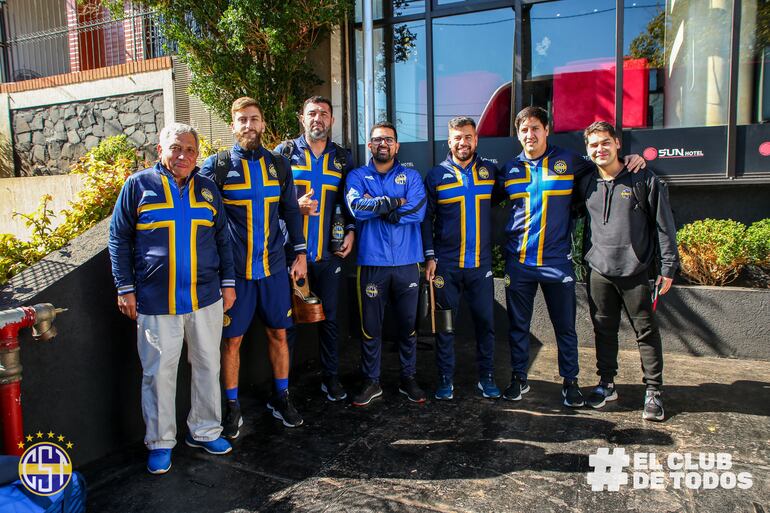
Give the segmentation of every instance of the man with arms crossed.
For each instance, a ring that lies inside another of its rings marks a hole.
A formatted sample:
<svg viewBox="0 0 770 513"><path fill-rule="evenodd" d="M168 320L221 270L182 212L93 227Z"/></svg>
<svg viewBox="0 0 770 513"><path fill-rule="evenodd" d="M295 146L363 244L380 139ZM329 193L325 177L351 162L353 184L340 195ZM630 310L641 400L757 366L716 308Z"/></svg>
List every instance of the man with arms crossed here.
<svg viewBox="0 0 770 513"><path fill-rule="evenodd" d="M603 121L592 124L583 131L587 152L597 169L578 180L574 193L575 205L582 205L587 214L585 260L589 267L588 294L591 317L594 326L598 374L601 380L586 400L591 407L602 408L606 402L618 399L613 379L617 374L618 337L621 309L625 310L636 335L645 383L647 387L643 409L643 419L660 421L665 418L661 395L663 360L661 338L654 314L649 281L651 269L659 268L654 286L662 296L670 289L678 264L675 226L665 185L649 170L631 174L618 158L620 144L613 126Z"/></svg>
<svg viewBox="0 0 770 513"><path fill-rule="evenodd" d="M425 403L425 394L416 381L416 339L415 326L418 295L419 270L418 263L423 260L420 226L425 214L425 192L419 171L401 166L396 157L399 148L396 129L390 122L379 122L372 127L368 146L373 157L367 165L353 170L347 177L345 198L347 206L356 219L359 242L357 258L358 268L357 283L360 315L362 326L362 371L364 382L362 389L352 399L353 406L364 406L383 394L380 385L381 345L382 327L386 303L390 302L397 325L401 371L399 391L412 402Z"/></svg>
<svg viewBox="0 0 770 513"><path fill-rule="evenodd" d="M289 164L283 157L274 154L262 146L261 139L265 126L262 110L253 98L243 97L234 101L231 109L233 134L237 141L231 151L208 157L201 172L218 183L224 199L232 241L235 266L237 299L230 313L225 318L222 372L227 401L223 437L237 438L242 421L238 399L238 386L240 363L240 347L243 337L256 314L264 324L268 341L268 353L274 376L274 393L267 403L268 410L287 427L299 427L304 421L290 401L288 389L289 353L285 329L292 325L289 283L283 246L284 238L279 227L279 216L285 220L293 249L297 255L291 267L291 273L298 280L306 275L306 246L302 231L302 223Z"/></svg>
<svg viewBox="0 0 770 513"><path fill-rule="evenodd" d="M132 174L122 187L110 224L109 250L118 297L118 307L123 314L137 322L137 347L142 366L142 412L146 427L145 444L149 450L147 469L152 474L163 474L171 468L171 452L176 443L175 401L178 366L184 340L188 343L188 356L191 366L191 407L187 421L189 432L184 439L187 445L203 449L212 454L224 454L231 451L230 443L222 437L219 374L220 342L223 312L229 310L235 299L233 263L224 207L216 185L209 179L200 175L196 166L198 151L198 136L192 126L172 122L161 131L158 145L159 161L154 167Z"/></svg>

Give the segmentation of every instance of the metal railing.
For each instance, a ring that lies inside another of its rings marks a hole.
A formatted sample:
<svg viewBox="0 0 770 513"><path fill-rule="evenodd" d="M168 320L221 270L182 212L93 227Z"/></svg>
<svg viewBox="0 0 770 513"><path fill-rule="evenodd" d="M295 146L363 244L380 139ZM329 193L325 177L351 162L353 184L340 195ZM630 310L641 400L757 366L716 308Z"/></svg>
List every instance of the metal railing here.
<svg viewBox="0 0 770 513"><path fill-rule="evenodd" d="M0 32L0 54L2 82L14 82L94 69L167 55L164 38L159 28L158 19L152 11L133 6L126 7L122 16L114 17L105 9L86 4L63 0L9 0L0 3L2 26Z"/></svg>

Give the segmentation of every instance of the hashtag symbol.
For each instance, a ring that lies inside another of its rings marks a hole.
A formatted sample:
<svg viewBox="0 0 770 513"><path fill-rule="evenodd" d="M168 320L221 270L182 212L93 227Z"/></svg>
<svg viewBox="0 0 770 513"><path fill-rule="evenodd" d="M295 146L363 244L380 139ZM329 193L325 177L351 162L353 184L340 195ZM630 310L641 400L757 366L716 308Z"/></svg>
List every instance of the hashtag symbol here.
<svg viewBox="0 0 770 513"><path fill-rule="evenodd" d="M621 485L628 485L628 474L622 470L629 465L630 461L629 456L625 454L625 449L621 448L615 448L611 455L608 448L598 448L596 455L589 455L589 464L594 470L587 473L587 481L591 486L593 491L601 491L605 489L605 485L608 491L619 491Z"/></svg>

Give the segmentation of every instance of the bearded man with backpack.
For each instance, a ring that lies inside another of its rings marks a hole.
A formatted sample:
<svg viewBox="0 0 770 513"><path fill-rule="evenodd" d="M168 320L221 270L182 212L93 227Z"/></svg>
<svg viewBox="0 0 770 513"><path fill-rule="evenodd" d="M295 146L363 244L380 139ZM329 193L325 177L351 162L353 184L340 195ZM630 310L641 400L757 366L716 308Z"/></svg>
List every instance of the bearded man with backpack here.
<svg viewBox="0 0 770 513"><path fill-rule="evenodd" d="M231 149L209 157L202 166L201 174L212 179L220 189L227 214L235 266L237 300L231 310L225 315L223 332L222 373L227 401L222 436L233 439L238 436L242 420L238 398L238 383L240 364L240 344L256 313L265 327L268 343L268 353L274 376L274 393L267 403L268 410L287 427L299 427L304 421L290 401L288 388L289 370L289 352L285 330L292 325L290 292L284 248L284 237L279 227L279 217L285 221L291 245L296 255L290 271L295 280L303 279L307 272L305 238L290 165L286 158L263 147L260 140L266 126L263 113L255 99L243 97L234 101L231 109L233 134L237 142Z"/></svg>
<svg viewBox="0 0 770 513"><path fill-rule="evenodd" d="M646 387L643 414L643 419L661 421L665 418L661 394L663 361L661 337L654 315L653 298L669 291L679 262L676 241L676 230L665 184L647 168L631 174L617 157L620 145L613 125L599 120L584 130L587 154L597 167L595 171L582 177L573 191L573 204L586 213L584 260L589 266L588 290L589 306L594 328L599 382L586 400L589 405L597 409L618 398L614 383L617 372L618 337L621 309L625 309L636 335ZM655 275L655 285L650 287L650 275Z"/></svg>

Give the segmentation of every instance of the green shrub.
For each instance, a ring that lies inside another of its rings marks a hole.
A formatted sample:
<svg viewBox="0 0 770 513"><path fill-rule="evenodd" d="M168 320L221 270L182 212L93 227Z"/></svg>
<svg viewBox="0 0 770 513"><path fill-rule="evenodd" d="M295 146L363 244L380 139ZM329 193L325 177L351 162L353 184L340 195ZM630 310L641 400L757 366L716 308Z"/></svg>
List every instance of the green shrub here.
<svg viewBox="0 0 770 513"><path fill-rule="evenodd" d="M736 279L744 267L749 261L746 236L746 227L741 223L729 220L704 219L684 226L677 232L677 240L681 262L681 273L692 282L704 285L724 285Z"/></svg>
<svg viewBox="0 0 770 513"><path fill-rule="evenodd" d="M765 219L754 223L746 230L746 242L749 261L754 265L765 268L770 267L770 219Z"/></svg>
<svg viewBox="0 0 770 513"><path fill-rule="evenodd" d="M25 217L27 226L32 229L32 235L29 241L21 240L10 234L0 234L0 284L4 283L13 276L59 248L103 219L110 215L122 186L128 176L136 169L138 160L136 150L123 134L105 139L72 166L71 172L85 175L85 180L82 188L68 209L63 210L58 214L64 217L64 222L55 228L51 228L53 218L57 216L48 206L48 202L52 199L50 195L43 195L36 211L29 214L13 214Z"/></svg>

